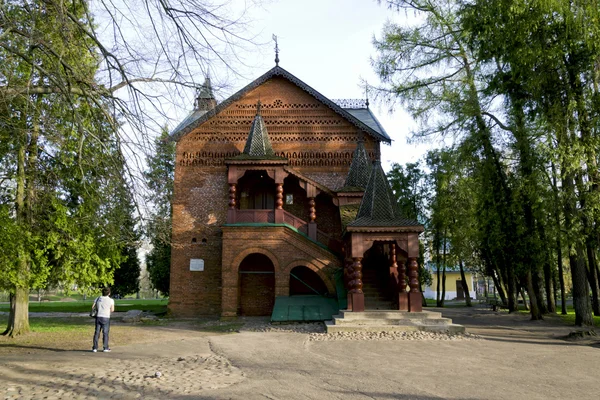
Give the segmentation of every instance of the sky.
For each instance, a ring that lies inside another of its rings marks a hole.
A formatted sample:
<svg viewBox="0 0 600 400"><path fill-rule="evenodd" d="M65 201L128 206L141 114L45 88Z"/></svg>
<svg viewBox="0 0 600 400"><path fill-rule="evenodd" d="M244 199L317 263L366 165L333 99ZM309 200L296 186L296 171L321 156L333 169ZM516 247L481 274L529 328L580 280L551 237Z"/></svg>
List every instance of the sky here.
<svg viewBox="0 0 600 400"><path fill-rule="evenodd" d="M249 11L248 18L252 23L247 30L257 35L255 41L264 44L244 58L244 65L236 67L241 76L234 79L229 87L216 94L221 100L232 94L273 67L275 63L273 33L278 36L280 66L288 71L330 99L353 98L365 98L364 89L360 85L361 79L376 86L379 81L370 63L370 58L376 55L372 41L374 35L380 36L383 26L388 19L398 21L405 20L406 15L391 11L373 0L266 0ZM382 165L388 170L392 162L403 164L417 161L427 150L428 146L407 144L407 139L416 124L398 103L393 113L388 112L389 106L376 103L370 98L370 107L393 141L391 146L382 145Z"/></svg>

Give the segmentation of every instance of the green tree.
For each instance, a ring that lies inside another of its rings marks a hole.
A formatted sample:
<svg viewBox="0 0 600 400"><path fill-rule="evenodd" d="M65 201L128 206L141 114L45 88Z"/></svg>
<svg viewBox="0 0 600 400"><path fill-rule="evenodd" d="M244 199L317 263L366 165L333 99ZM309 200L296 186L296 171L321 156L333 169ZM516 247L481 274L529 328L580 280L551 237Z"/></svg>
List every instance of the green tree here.
<svg viewBox="0 0 600 400"><path fill-rule="evenodd" d="M559 215L555 212L538 212L540 179L535 176L537 163L532 156L532 141L548 147L548 163L557 168L561 183L557 196L561 204L562 225L559 229L567 244L573 284L573 291L577 325L592 325L588 284L592 288L595 311L600 314L600 303L598 299L598 266L596 261L598 248L598 208L597 133L598 99L597 78L598 42L600 31L598 23L599 8L597 2L539 1L524 1L477 1L464 7L464 26L468 29L473 47L482 61L495 66L493 92L505 97L512 120L508 130L514 135L520 160L521 175L529 184L527 189L521 191L525 226L529 233L528 247L536 249L536 242L544 242L546 228L535 221L545 219L548 213ZM545 264L547 288L549 283L548 254L541 260L537 255L545 253L534 251L529 273L534 274L540 269L539 264ZM549 135L537 137L528 132L527 123L538 126Z"/></svg>
<svg viewBox="0 0 600 400"><path fill-rule="evenodd" d="M135 209L132 201L129 197L127 192L123 191L123 199L120 200L120 204L124 209L123 211L125 219L121 221L121 227L120 240L122 260L114 274L114 282L111 288L111 293L122 297L139 292L140 286L140 277L141 269L139 259L137 253L139 240L139 236L135 227L134 216Z"/></svg>
<svg viewBox="0 0 600 400"><path fill-rule="evenodd" d="M4 206L18 234L9 242L4 242L2 250L17 256L2 263L3 286L11 292L11 306L6 334L14 336L28 331L28 294L30 288L42 288L52 281L60 281L68 288L75 284L85 288L109 283L119 258L119 248L110 235L116 221L107 218L117 205L108 198L121 183L120 170L114 168L115 156L121 153L112 135L112 122L107 104L90 104L82 95L70 96L67 104L59 93L9 93L2 97L0 118L4 127L2 140L9 152L2 165L9 187L4 194ZM26 35L14 35L0 47L0 73L5 88L65 81L69 77L93 77L97 67L95 58L80 49L94 45L78 31L56 31L55 26L60 23L61 13L66 11L85 18L81 4L72 4L58 10L52 4L36 3L26 5L15 2L2 5L3 18L10 20L19 20L24 23L18 27L6 26L2 34L4 40L13 29L33 29L53 43L53 49L61 54L60 59L48 54L47 48L33 46ZM61 75L45 74L48 69L57 69L63 63L74 64L73 69L64 69Z"/></svg>
<svg viewBox="0 0 600 400"><path fill-rule="evenodd" d="M161 135L155 141L155 153L147 159L148 168L145 175L149 191L147 199L153 206L153 212L150 216L147 233L152 247L146 258L147 268L152 286L165 295L169 295L170 279L171 251L171 227L172 205L175 159L175 143L169 140L168 129L164 128Z"/></svg>
<svg viewBox="0 0 600 400"><path fill-rule="evenodd" d="M403 216L419 221L421 223L426 224L427 219L426 214L426 202L428 194L426 182L425 180L426 176L422 170L419 162L415 163L408 163L404 166L394 163L391 170L386 174L397 202L397 204ZM432 281L431 272L426 268L425 257L425 247L421 241L419 244L418 270L420 290L422 292L422 287L431 285ZM427 306L426 301L423 295L423 306Z"/></svg>
<svg viewBox="0 0 600 400"><path fill-rule="evenodd" d="M143 7L126 3L101 2L91 7L87 0L64 1L60 0L28 1L0 1L0 183L0 199L4 217L11 220L3 234L15 234L19 238L0 242L3 254L17 254L13 258L4 257L0 266L1 284L11 292L11 310L6 333L14 336L28 331L28 292L30 288L40 288L58 281L67 285L77 284L83 290L112 283L114 270L124 258L120 222L127 219L115 193L134 184L135 175L124 161L122 150L135 156L148 142L149 133L155 132L156 113L165 116L162 103L155 101L157 96L178 94L196 88L195 77L203 78L209 70L232 70L230 62L241 49L240 43L253 43L242 35L245 21L237 11L223 5L198 0L161 2L142 1ZM104 18L101 26L93 19L92 10L97 10ZM131 131L136 135L134 142L143 146L132 149Z"/></svg>
<svg viewBox="0 0 600 400"><path fill-rule="evenodd" d="M410 10L417 15L416 23L405 25L389 23L384 27L382 39L374 41L378 54L374 65L384 85L377 91L390 103L400 100L421 124L414 136L422 139L443 137L453 143L452 147L470 155L476 183L478 201L473 204L486 212L478 215L477 227L480 232L480 254L484 254L508 288L508 305L511 312L517 309L516 295L520 274L529 267L522 242L516 232L521 233L514 191L511 185L511 168L502 136L505 124L491 112L496 106L494 99L485 89L489 84L486 64L482 64L472 50L468 33L461 21L462 3L425 0L406 1L391 0L386 3L394 10ZM434 254L444 267L454 255L449 246L451 235L447 219L442 211L448 208L444 203L455 194L443 195L452 175L443 166L441 185L436 192L439 219L432 218Z"/></svg>

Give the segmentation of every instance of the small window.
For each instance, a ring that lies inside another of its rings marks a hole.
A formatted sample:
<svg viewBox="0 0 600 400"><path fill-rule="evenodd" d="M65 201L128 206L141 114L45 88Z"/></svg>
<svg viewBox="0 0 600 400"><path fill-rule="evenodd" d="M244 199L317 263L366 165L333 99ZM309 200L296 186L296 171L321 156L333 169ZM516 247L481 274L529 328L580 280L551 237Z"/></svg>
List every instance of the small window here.
<svg viewBox="0 0 600 400"><path fill-rule="evenodd" d="M207 239L205 238L203 238L202 241L203 244L206 244L207 243Z"/></svg>
<svg viewBox="0 0 600 400"><path fill-rule="evenodd" d="M192 238L191 242L193 243L197 243L197 239L196 238Z"/></svg>
<svg viewBox="0 0 600 400"><path fill-rule="evenodd" d="M293 194L286 194L285 199L286 199L285 202L286 204L290 205L294 204L294 201Z"/></svg>

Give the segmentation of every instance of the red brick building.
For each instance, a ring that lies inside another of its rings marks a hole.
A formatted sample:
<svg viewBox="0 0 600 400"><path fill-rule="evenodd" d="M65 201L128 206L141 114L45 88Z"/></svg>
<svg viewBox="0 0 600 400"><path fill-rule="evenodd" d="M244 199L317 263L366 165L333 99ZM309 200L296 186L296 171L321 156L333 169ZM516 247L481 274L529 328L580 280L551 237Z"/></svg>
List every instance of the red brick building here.
<svg viewBox="0 0 600 400"><path fill-rule="evenodd" d="M176 315L270 315L276 297L312 294L335 296L347 291L348 307L358 311L369 307L421 310L417 279L418 235L424 228L415 221L404 219L397 212L394 199L378 158L380 143L390 143L390 139L368 107L368 101L333 102L280 67L276 66L217 106L208 81L198 96L194 112L173 131L172 138L177 141L173 215L170 311Z"/></svg>

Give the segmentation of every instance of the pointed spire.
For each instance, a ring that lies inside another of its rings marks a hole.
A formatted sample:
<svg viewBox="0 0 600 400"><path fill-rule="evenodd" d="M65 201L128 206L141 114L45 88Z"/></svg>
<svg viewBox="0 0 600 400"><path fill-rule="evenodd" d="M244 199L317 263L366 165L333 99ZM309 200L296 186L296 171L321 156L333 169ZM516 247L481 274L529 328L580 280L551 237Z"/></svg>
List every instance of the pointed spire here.
<svg viewBox="0 0 600 400"><path fill-rule="evenodd" d="M344 187L366 188L371 172L371 164L365 148L362 133L360 134L356 149L354 152L348 175L344 184Z"/></svg>
<svg viewBox="0 0 600 400"><path fill-rule="evenodd" d="M279 63L279 49L278 45L277 36L274 34L271 36L275 43L275 61L277 67Z"/></svg>
<svg viewBox="0 0 600 400"><path fill-rule="evenodd" d="M243 153L250 156L257 157L272 157L275 155L268 135L267 129L261 116L260 111L261 104L259 99L257 106L257 112L251 127L250 131Z"/></svg>
<svg viewBox="0 0 600 400"><path fill-rule="evenodd" d="M403 217L397 205L397 202L379 160L376 160L373 164L370 177L366 188L357 214L355 220L349 223L346 227L386 227L391 228L413 226L422 226L419 222L415 220Z"/></svg>
<svg viewBox="0 0 600 400"><path fill-rule="evenodd" d="M210 110L216 107L216 100L213 93L210 77L206 77L204 83L197 91L195 103L195 110Z"/></svg>
<svg viewBox="0 0 600 400"><path fill-rule="evenodd" d="M399 217L396 206L396 200L390 187L387 179L379 160L374 162L371 173L357 216L357 220L364 218L376 222L393 221Z"/></svg>

